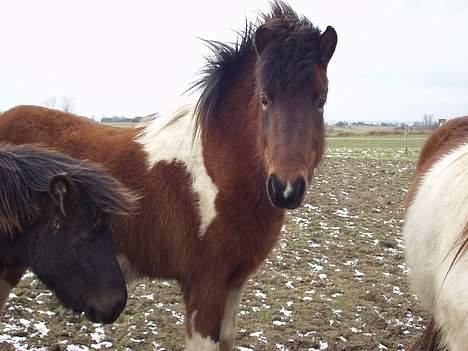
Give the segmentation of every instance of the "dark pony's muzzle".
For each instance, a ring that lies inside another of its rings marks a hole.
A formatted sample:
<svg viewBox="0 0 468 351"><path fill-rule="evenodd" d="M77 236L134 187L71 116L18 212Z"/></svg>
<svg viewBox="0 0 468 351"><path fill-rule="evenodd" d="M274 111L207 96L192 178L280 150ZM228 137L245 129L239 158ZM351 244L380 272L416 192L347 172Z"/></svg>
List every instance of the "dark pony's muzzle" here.
<svg viewBox="0 0 468 351"><path fill-rule="evenodd" d="M87 306L84 310L86 316L91 322L109 324L114 322L119 316L125 307L126 303L127 296L125 291L125 294L117 293L110 293L102 296L98 298L97 297L91 298Z"/></svg>
<svg viewBox="0 0 468 351"><path fill-rule="evenodd" d="M301 205L305 195L306 185L305 179L301 176L297 178L292 182L284 182L279 179L274 173L268 177L266 184L267 188L267 193L270 201L274 207L279 208L294 209Z"/></svg>

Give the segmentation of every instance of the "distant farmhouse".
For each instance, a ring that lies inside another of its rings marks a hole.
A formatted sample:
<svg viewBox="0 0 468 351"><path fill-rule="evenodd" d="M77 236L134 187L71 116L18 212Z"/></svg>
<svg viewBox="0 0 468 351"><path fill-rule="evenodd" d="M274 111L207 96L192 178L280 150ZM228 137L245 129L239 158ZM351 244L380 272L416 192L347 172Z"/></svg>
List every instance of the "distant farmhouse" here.
<svg viewBox="0 0 468 351"><path fill-rule="evenodd" d="M439 118L438 120L439 126L440 126L446 123L447 122L447 118Z"/></svg>

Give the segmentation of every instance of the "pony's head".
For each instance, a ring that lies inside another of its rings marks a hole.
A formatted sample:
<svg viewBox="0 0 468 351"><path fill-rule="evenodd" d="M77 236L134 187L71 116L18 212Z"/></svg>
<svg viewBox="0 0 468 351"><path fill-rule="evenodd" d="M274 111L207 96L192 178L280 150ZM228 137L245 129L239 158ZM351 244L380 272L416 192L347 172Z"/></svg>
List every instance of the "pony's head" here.
<svg viewBox="0 0 468 351"><path fill-rule="evenodd" d="M234 45L211 41L207 42L213 53L203 70L204 76L194 84L193 88L204 88L196 106L195 137L199 134L204 138L211 133L213 141L222 147L225 137L232 141L244 132L248 138L256 135L255 145L237 145L240 153L263 161L262 174L266 172L266 190L273 207L293 209L301 204L307 187L322 156L324 147L324 123L323 114L328 90L327 67L337 45L337 34L331 26L322 33L305 18L299 16L287 5L280 1L274 1L270 14L264 14L262 24L246 23L246 28Z"/></svg>
<svg viewBox="0 0 468 351"><path fill-rule="evenodd" d="M268 176L266 183L268 197L274 207L292 209L298 207L302 202L309 182L322 156L324 145L324 119L323 114L328 92L327 65L333 54L337 43L337 35L333 27L328 27L322 34L306 18L299 18L293 10L281 3L275 3L271 14L265 17L265 23L258 27L254 35L254 46L257 54L256 75L256 99L258 104L260 132L260 151L263 155Z"/></svg>
<svg viewBox="0 0 468 351"><path fill-rule="evenodd" d="M94 322L111 323L119 316L126 304L127 295L125 282L113 252L113 246L110 219L110 214L94 206L87 195L72 178L64 174L51 177L48 192L49 202L48 207L50 215L33 228L34 233L24 235L29 236L28 259L31 270L53 291L66 307L78 313L84 312L88 319Z"/></svg>
<svg viewBox="0 0 468 351"><path fill-rule="evenodd" d="M116 216L130 214L136 204L137 198L119 182L110 176L99 166L88 161L77 160L58 152L29 145L6 145L0 145L0 234L9 234L4 240L14 258L11 264L28 267L55 293L65 306L77 312L85 312L89 319L96 322L110 323L116 319L125 306L127 295L126 286L113 250L111 219Z"/></svg>

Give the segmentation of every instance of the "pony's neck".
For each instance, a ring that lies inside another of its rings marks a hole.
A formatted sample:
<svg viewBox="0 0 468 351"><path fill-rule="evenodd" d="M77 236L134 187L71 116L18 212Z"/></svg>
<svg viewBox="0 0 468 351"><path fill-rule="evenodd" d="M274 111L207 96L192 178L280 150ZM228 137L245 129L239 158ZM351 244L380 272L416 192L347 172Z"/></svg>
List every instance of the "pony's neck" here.
<svg viewBox="0 0 468 351"><path fill-rule="evenodd" d="M255 66L256 58L253 52L246 60L245 64L241 66L231 82L227 83L225 91L217 103L211 123L206 126L207 130L204 134L204 141L205 155L209 154L217 160L216 164L221 165L223 169L239 178L246 177L250 179L254 176L267 177L262 155L259 153L258 136L258 118L260 106L254 98L256 89L255 74Z"/></svg>

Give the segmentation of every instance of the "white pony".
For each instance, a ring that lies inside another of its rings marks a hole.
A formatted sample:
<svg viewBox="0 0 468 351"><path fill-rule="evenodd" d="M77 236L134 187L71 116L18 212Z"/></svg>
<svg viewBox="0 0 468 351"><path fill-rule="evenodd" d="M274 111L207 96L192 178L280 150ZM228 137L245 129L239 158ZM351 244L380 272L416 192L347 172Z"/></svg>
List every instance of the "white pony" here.
<svg viewBox="0 0 468 351"><path fill-rule="evenodd" d="M427 141L423 148L418 162L415 179L408 197L408 207L403 232L406 249L406 261L410 271L410 280L413 290L419 297L424 308L430 313L432 318L423 335L412 349L414 351L433 350L468 351L468 117L461 117L450 121L435 131Z"/></svg>

